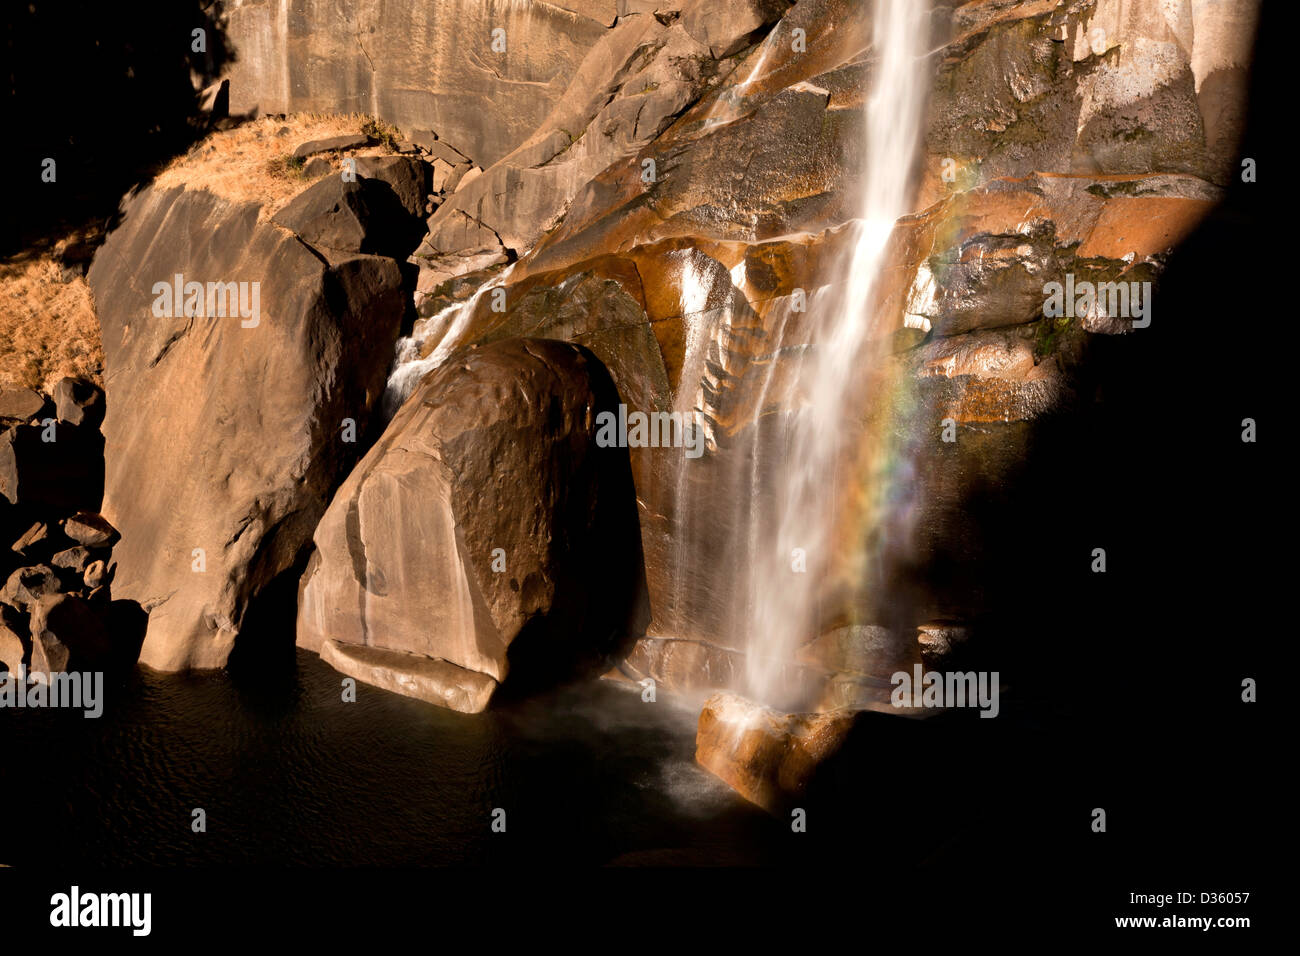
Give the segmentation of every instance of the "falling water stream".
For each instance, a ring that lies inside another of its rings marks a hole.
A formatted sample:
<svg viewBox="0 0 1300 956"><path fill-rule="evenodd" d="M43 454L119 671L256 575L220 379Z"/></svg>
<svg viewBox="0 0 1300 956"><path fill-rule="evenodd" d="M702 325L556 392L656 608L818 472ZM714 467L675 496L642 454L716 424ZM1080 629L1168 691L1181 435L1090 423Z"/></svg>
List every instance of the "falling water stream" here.
<svg viewBox="0 0 1300 956"><path fill-rule="evenodd" d="M911 167L921 136L922 112L927 91L924 54L925 4L912 0L877 0L872 42L875 58L865 110L865 139L860 202L851 254L841 283L809 306L814 325L810 348L804 349L795 375L802 408L787 420L787 431L770 439L782 443L779 454L755 454L752 460L769 459L774 463L777 514L775 540L755 549L747 566L745 613L736 618L733 641L746 647L746 691L765 703L777 697L782 672L799 644L815 636L815 592L828 560L835 520L826 484L847 441L854 441L844 402L856 377L870 371L863 366L875 360L866 344L873 338L872 311L890 235L897 219L908 211ZM792 554L806 555L806 573L792 573ZM766 375L773 376L777 363L772 362Z"/></svg>

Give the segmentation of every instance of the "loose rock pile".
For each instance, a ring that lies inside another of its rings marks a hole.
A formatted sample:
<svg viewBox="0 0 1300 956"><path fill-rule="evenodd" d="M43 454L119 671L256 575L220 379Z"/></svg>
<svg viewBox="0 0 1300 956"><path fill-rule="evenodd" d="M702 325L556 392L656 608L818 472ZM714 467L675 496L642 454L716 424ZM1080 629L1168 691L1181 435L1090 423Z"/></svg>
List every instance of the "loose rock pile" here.
<svg viewBox="0 0 1300 956"><path fill-rule="evenodd" d="M24 676L106 668L115 658L110 617L113 546L119 538L117 530L97 512L103 489L103 439L98 430L104 414L104 393L91 383L65 377L46 395L24 388L0 388L0 531L11 545L0 552L0 671Z"/></svg>

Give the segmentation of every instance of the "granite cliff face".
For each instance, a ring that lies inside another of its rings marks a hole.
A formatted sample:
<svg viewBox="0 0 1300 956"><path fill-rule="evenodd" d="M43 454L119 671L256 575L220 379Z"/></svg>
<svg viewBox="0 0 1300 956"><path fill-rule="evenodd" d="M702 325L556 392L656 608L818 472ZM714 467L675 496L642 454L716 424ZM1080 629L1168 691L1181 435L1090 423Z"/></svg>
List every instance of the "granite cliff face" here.
<svg viewBox="0 0 1300 956"><path fill-rule="evenodd" d="M345 156L273 218L200 191L154 188L135 198L90 271L106 349L106 516L122 533L117 591L152 610L143 661L163 669L221 666L251 602L314 549L299 604L299 639L349 674L465 710L481 709L506 677L510 646L556 607L597 625L554 653L567 665L600 658L623 640L622 675L681 689L733 687L748 641L728 630L744 515L767 504L762 463L745 458L756 434L777 434L806 399L792 387L794 364L818 346L806 316L842 284L861 172L864 96L880 60L869 39L874 4L834 0L373 4L326 4L228 3L231 111L366 111L401 127L395 157L370 157L367 169L412 162L387 209L336 175ZM1031 445L1089 396L1079 383L1097 340L1141 334L1145 318L1106 306L1067 316L1043 314L1049 284L1156 284L1166 260L1235 177L1256 4L1192 0L938 0L927 19L929 102L905 216L892 225L880 295L870 304L871 360L844 399L844 427L865 438L834 470L873 490L853 499L818 601L819 615L788 675L811 711L882 706L879 676L950 645L934 636L982 611L980 493L994 486L1013 494ZM629 589L590 609L591 556L569 563L554 551L563 533L581 537L606 494L637 512L640 531L616 546L632 556L619 581L644 578L648 620ZM262 282L261 328L222 318L152 318L148 289L175 274ZM602 403L682 418L703 432L702 458L660 447L596 448L580 410ZM518 450L483 459L470 446L498 447L497 427L517 436ZM483 424L460 421L460 466L439 428L472 412ZM491 571L494 548L534 576ZM384 388L400 412L388 423L377 413ZM411 613L419 606L440 623L431 636ZM344 418L356 424L356 443L339 440ZM394 353L411 375L387 380ZM192 571L194 548L206 553L206 573ZM505 53L491 49L495 29L505 29Z"/></svg>
<svg viewBox="0 0 1300 956"><path fill-rule="evenodd" d="M574 0L564 3L463 0L404 0L395 4L362 0L292 3L277 0L248 0L226 4L225 31L236 58L230 70L232 113L357 112L377 116L406 128L437 129L480 165L494 163L529 136L568 87L582 59L620 13L615 0Z"/></svg>

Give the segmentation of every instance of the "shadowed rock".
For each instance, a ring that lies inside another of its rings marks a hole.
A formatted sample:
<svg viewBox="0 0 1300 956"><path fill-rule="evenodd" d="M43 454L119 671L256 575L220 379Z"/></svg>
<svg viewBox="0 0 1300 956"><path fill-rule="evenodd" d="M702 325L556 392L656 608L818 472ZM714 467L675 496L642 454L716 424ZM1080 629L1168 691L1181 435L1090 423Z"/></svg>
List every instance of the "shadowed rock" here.
<svg viewBox="0 0 1300 956"><path fill-rule="evenodd" d="M59 578L54 569L46 565L42 564L16 569L9 577L0 593L0 600L15 608L26 610L42 597L56 593L59 588Z"/></svg>
<svg viewBox="0 0 1300 956"><path fill-rule="evenodd" d="M104 615L84 600L67 594L45 595L33 604L31 614L31 672L50 674L71 670L99 670L110 663L111 643Z"/></svg>
<svg viewBox="0 0 1300 956"><path fill-rule="evenodd" d="M318 250L372 254L404 258L416 244L423 227L418 221L407 214L397 196L388 184L377 179L343 180L341 176L327 176L297 196L273 217L273 222L297 234L302 240Z"/></svg>
<svg viewBox="0 0 1300 956"><path fill-rule="evenodd" d="M52 396L56 405L58 421L74 425L84 425L92 429L98 429L102 423L105 409L103 391L92 383L66 377L57 382Z"/></svg>
<svg viewBox="0 0 1300 956"><path fill-rule="evenodd" d="M103 437L90 427L55 424L51 425L17 425L0 434L0 494L14 504L28 508L49 508L64 512L98 508L103 495Z"/></svg>
<svg viewBox="0 0 1300 956"><path fill-rule="evenodd" d="M389 156L357 156L357 171L360 176L387 183L409 215L422 218L426 213L425 206L430 189L430 165L417 157Z"/></svg>

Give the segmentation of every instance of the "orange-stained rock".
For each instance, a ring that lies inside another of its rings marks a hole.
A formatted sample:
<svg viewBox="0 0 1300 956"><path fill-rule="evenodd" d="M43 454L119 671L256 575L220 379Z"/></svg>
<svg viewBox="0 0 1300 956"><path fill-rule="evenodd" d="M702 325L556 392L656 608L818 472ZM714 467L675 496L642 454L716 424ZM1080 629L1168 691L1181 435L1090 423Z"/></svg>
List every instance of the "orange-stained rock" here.
<svg viewBox="0 0 1300 956"><path fill-rule="evenodd" d="M857 719L851 710L812 714L782 714L727 692L709 697L701 712L697 729L696 761L729 785L744 798L774 813L781 813L804 795L818 767L837 752Z"/></svg>
<svg viewBox="0 0 1300 956"><path fill-rule="evenodd" d="M642 666L689 684L688 656L706 679L730 667L749 639L726 628L738 615L725 580L744 550L731 545L749 528L746 515L772 508L763 461L746 470L753 442L777 455L785 425L806 401L797 371L817 350L816 324L838 295L855 234L863 97L874 66L868 5L838 0L802 0L732 56L698 27L620 23L580 72L584 79L529 142L455 195L461 209L438 211L433 245L453 235L456 216L476 218L520 254L507 281L505 314L480 300L465 341L487 342L524 333L586 344L607 366L628 408L694 415L708 437L705 457L689 464L656 450L631 449L652 608L651 639L637 650ZM818 604L825 610L813 634L846 621L879 620L874 611L922 554L957 568L975 560L972 495L981 487L1000 487L1020 470L1036 428L1080 397L1073 382L1092 335L1126 333L1131 323L1106 316L1052 321L1042 316L1047 284L1070 275L1083 282L1156 281L1167 254L1221 195L1243 99L1237 81L1255 5L1173 14L1157 0L1091 8L1045 0L938 4L931 17L934 74L925 143L916 164L911 212L896 222L867 312L872 338L842 405L844 428L858 437L825 480L848 500ZM664 127L663 98L648 98L649 137L624 112L651 77L692 86L700 95ZM690 48L677 29L708 50L667 71L661 54L632 64L633 33L675 51ZM956 584L933 606L919 595L904 627L980 599L974 586ZM870 702L875 689L843 674L824 689L823 702ZM884 565L898 562L869 584L862 537ZM955 443L939 441L941 420L960 426ZM794 29L806 31L807 51L792 51ZM1099 50L1090 50L1093 26L1106 30Z"/></svg>
<svg viewBox="0 0 1300 956"><path fill-rule="evenodd" d="M1206 214L1210 205L1208 201L1175 197L1151 197L1133 198L1119 197L1107 202L1101 211L1097 223L1077 253L1082 258L1127 259L1131 257L1147 258L1155 251L1171 250L1188 235Z"/></svg>

